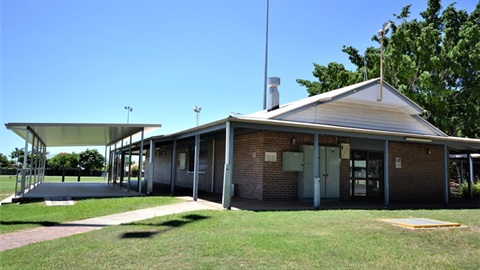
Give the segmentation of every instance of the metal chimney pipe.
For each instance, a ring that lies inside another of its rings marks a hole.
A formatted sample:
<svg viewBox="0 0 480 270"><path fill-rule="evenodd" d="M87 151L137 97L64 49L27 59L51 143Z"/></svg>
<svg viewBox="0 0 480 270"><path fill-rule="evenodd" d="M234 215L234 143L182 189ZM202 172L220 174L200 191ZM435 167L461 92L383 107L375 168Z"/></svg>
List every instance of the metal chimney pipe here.
<svg viewBox="0 0 480 270"><path fill-rule="evenodd" d="M269 89L268 91L267 106L267 111L271 111L276 109L279 108L279 93L277 88L280 84L280 78L278 77L270 77L268 78L267 79L267 85Z"/></svg>

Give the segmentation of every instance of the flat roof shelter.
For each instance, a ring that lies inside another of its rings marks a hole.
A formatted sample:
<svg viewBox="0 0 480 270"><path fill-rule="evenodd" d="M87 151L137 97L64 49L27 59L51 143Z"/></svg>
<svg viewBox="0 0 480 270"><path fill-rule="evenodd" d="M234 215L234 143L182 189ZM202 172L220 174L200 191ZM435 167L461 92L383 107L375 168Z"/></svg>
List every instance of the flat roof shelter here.
<svg viewBox="0 0 480 270"><path fill-rule="evenodd" d="M119 157L112 152L112 146L116 152L119 144L123 149L123 141L128 138L132 143L132 137L136 135L140 135L140 145L143 150L144 133L162 126L158 124L118 124L108 123L104 124L100 123L6 123L6 128L11 130L25 140L25 153L31 152L33 158L29 164L26 158L24 159L22 169L17 170L17 178L15 194L16 197L23 197L29 191L43 182L45 172L47 147L93 146L105 146L105 159L107 156L107 150L109 150L110 156ZM114 163L118 160L109 158L109 183L112 178ZM138 183L140 183L140 179L141 174L139 174ZM139 192L142 185L138 184ZM140 165L142 156L140 154Z"/></svg>

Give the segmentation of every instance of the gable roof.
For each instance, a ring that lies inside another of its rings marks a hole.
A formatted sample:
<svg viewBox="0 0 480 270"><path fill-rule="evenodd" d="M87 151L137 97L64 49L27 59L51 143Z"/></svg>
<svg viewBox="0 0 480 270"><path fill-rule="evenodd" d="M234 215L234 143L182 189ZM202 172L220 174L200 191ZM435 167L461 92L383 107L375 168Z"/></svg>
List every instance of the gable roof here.
<svg viewBox="0 0 480 270"><path fill-rule="evenodd" d="M370 80L313 96L283 105L281 105L278 109L270 111L263 110L252 114L246 115L246 117L255 118L313 123L328 125L398 132L404 132L414 134L444 136L448 136L419 116L426 111L407 97L396 90L392 86L387 83L383 82L383 87L382 94L380 94L380 78Z"/></svg>

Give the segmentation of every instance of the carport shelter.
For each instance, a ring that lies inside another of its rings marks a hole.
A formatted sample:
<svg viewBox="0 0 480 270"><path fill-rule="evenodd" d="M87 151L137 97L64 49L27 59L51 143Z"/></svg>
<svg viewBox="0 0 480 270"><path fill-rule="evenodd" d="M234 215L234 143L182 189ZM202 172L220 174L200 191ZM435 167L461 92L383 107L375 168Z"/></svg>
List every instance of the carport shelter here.
<svg viewBox="0 0 480 270"><path fill-rule="evenodd" d="M27 164L27 159L24 159L23 166L17 175L21 176L17 181L15 195L21 197L31 189L43 182L45 170L46 162L47 147L93 146L105 146L105 157L107 157L107 149L110 153L109 164L109 172L108 177L109 183L113 178L114 182L120 174L118 167L118 155L122 150L124 142L128 138L131 145L133 136L140 135L139 146L143 150L144 138L144 133L157 128L161 127L161 125L146 124L100 124L68 123L6 123L6 128L11 130L21 137L25 140L25 153L31 152L33 158L31 162ZM140 193L142 185L138 184L138 190ZM142 162L142 154L139 158L140 165ZM140 183L140 173L137 181Z"/></svg>
<svg viewBox="0 0 480 270"><path fill-rule="evenodd" d="M421 117L425 110L389 85L379 79L370 80L244 116L232 116L173 134L147 138L145 178L152 182L154 191L161 186L170 185L172 195L177 187L193 188L193 199L197 199L199 190L221 194L223 207L230 209L232 196L257 200L272 201L282 200L286 201L311 200L317 209L323 200L350 200L354 197L380 201L388 208L391 201L403 201L411 203L427 201L449 204L449 154L463 154L468 156L472 168L472 154L480 152L480 140L448 136ZM473 182L474 172L470 172L469 183ZM281 104L276 100L269 100L269 104Z"/></svg>

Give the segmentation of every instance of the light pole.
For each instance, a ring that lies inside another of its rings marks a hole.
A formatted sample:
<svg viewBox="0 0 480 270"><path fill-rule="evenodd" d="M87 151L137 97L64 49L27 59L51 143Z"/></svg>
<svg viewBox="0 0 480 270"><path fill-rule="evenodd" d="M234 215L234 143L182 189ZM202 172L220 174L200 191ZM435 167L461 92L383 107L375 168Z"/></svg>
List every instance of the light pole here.
<svg viewBox="0 0 480 270"><path fill-rule="evenodd" d="M200 125L199 124L199 114L201 111L202 107L200 107L194 106L193 109L196 114L196 126Z"/></svg>
<svg viewBox="0 0 480 270"><path fill-rule="evenodd" d="M129 122L129 113L133 111L133 108L129 106L127 106L123 107L127 110L127 125Z"/></svg>
<svg viewBox="0 0 480 270"><path fill-rule="evenodd" d="M263 97L263 110L266 110L267 88L267 82L268 62L268 27L269 19L269 0L267 0L266 3L266 26L265 45L265 54L264 73L264 78Z"/></svg>
<svg viewBox="0 0 480 270"><path fill-rule="evenodd" d="M384 52L383 45L383 40L386 34L387 34L391 24L390 21L384 23L382 29L380 29L377 33L380 39L380 97L378 100L378 101L382 101L383 99L383 50Z"/></svg>

